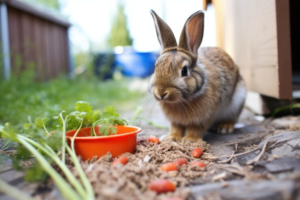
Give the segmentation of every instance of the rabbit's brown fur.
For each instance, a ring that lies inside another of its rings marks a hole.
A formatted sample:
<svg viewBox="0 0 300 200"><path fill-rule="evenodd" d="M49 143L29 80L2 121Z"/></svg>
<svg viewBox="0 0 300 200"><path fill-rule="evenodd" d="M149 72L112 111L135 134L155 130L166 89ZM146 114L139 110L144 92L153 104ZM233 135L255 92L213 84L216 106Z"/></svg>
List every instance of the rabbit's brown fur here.
<svg viewBox="0 0 300 200"><path fill-rule="evenodd" d="M155 22L157 35L160 43L163 49L162 53L156 62L155 71L150 81L150 90L155 98L158 100L165 114L171 123L171 127L170 132L166 139L188 141L186 140L195 141L203 137L203 133L212 125L219 126L219 132L224 133L232 132L234 123L236 122L244 104L246 92L245 85L239 73L238 67L234 63L228 54L220 48L214 47L201 48L198 54L197 51L202 41L204 22L204 16L203 12L199 11L193 14L187 21L183 28L178 47L173 33L166 23L158 17L154 11L151 12Z"/></svg>

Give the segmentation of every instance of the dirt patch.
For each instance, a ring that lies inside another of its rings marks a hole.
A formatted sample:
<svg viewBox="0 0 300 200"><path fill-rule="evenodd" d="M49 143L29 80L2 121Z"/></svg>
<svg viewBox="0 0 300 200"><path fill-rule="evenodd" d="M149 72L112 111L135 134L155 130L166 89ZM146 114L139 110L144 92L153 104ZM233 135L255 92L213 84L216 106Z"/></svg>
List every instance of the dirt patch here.
<svg viewBox="0 0 300 200"><path fill-rule="evenodd" d="M287 130L292 131L300 131L300 124L292 124L294 125L289 125L287 128Z"/></svg>
<svg viewBox="0 0 300 200"><path fill-rule="evenodd" d="M208 152L209 146L204 141L200 140L195 143L186 143L186 144L167 141L163 141L159 144L149 143L145 138L138 141L135 154L125 153L128 158L128 163L125 165L110 166L113 159L110 153L98 159L94 159L90 161L81 161L82 166L95 191L96 199L165 199L168 197L179 197L183 199L189 199L191 192L190 188L185 188L191 180L204 175L207 171L207 167L201 168L196 166L182 165L178 171L169 172L165 172L160 169L162 164L170 162L177 158L185 158L189 161L200 160L208 165L211 161L208 159L197 159L192 157L191 154L195 147L201 147L205 153ZM149 185L151 181L158 179L167 179L173 182L177 187L176 191L172 193L161 194L159 195L149 189ZM73 166L69 166L75 175L77 176L77 172ZM148 162L145 161L147 156L148 158Z"/></svg>

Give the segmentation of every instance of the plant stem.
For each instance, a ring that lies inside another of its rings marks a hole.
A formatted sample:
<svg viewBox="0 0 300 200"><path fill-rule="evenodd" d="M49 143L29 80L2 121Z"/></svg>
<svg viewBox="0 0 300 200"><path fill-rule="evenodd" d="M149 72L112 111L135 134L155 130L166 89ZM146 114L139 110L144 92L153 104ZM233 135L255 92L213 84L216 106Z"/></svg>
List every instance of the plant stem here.
<svg viewBox="0 0 300 200"><path fill-rule="evenodd" d="M4 151L10 147L8 146L10 142L8 139L3 145L1 149L3 151Z"/></svg>
<svg viewBox="0 0 300 200"><path fill-rule="evenodd" d="M15 187L12 186L8 184L1 179L0 180L0 191L16 200L35 200L28 195L28 194L23 192Z"/></svg>
<svg viewBox="0 0 300 200"><path fill-rule="evenodd" d="M154 122L149 120L145 118L140 118L145 121L150 125L161 129L168 129L168 127L159 125L155 123Z"/></svg>
<svg viewBox="0 0 300 200"><path fill-rule="evenodd" d="M43 127L45 131L47 134L47 136L50 136L50 134L44 124L43 123Z"/></svg>
<svg viewBox="0 0 300 200"><path fill-rule="evenodd" d="M287 111L289 110L293 115L293 109L296 108L300 108L300 104L298 103L296 103L296 104L284 106L277 108L275 110L272 114L273 118L274 117L279 113L283 111Z"/></svg>
<svg viewBox="0 0 300 200"><path fill-rule="evenodd" d="M130 123L133 124L134 124L137 119L138 119L140 115L143 110L143 108L139 106L136 110L134 116L132 118ZM168 127L159 125L155 123L154 122L142 117L139 119L146 121L149 125L162 129L168 129Z"/></svg>
<svg viewBox="0 0 300 200"><path fill-rule="evenodd" d="M71 145L72 151L76 154L74 146L74 141L81 128L83 124L83 121L82 121L79 127L73 136L71 140Z"/></svg>
<svg viewBox="0 0 300 200"><path fill-rule="evenodd" d="M75 154L76 153L72 151L69 146L66 146L66 149L70 155L75 166L77 170L79 176L87 192L87 197L86 195L85 200L94 200L95 197L93 189L91 184L86 176L86 175L81 167L81 166Z"/></svg>
<svg viewBox="0 0 300 200"><path fill-rule="evenodd" d="M68 115L65 120L63 119L62 112L58 115L61 117L63 123L63 127L62 142L62 151L61 149L62 157L62 162L65 163L65 148L66 144L65 146L66 140L65 136L66 134L66 122L68 118Z"/></svg>
<svg viewBox="0 0 300 200"><path fill-rule="evenodd" d="M97 134L95 132L95 127L98 123L102 121L100 118L99 120L95 121L92 125L91 136L97 136Z"/></svg>
<svg viewBox="0 0 300 200"><path fill-rule="evenodd" d="M20 135L21 138L28 142L32 145L40 149L41 150L53 159L54 162L58 165L65 175L66 177L83 199L86 195L86 191L84 189L67 167L59 158L52 148L50 148L47 144L43 144L45 145L45 147L34 141L30 139Z"/></svg>
<svg viewBox="0 0 300 200"><path fill-rule="evenodd" d="M37 160L43 168L45 171L45 172L49 174L60 190L65 199L79 200L81 199L78 195L69 185L52 167L44 157L29 143L21 137L19 136L21 135L17 135L17 140L34 155Z"/></svg>
<svg viewBox="0 0 300 200"><path fill-rule="evenodd" d="M144 109L140 106L138 107L137 108L134 115L131 120L130 124L132 124L133 125L138 118L141 113L143 110Z"/></svg>

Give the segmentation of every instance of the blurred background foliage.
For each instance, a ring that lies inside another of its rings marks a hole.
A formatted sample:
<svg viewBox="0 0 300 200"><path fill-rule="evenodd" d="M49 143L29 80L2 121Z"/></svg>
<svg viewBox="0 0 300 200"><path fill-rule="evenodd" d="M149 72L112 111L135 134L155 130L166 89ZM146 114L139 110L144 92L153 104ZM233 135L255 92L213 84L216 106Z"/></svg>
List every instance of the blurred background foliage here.
<svg viewBox="0 0 300 200"><path fill-rule="evenodd" d="M32 1L41 5L43 5L49 8L55 9L55 10L59 11L61 7L60 1L58 0L29 0Z"/></svg>
<svg viewBox="0 0 300 200"><path fill-rule="evenodd" d="M87 101L96 109L102 109L106 106L111 106L116 107L118 111L126 111L134 109L143 93L130 89L130 80L123 79L118 81L112 80L103 82L98 80L95 76L91 77L84 73L78 76L71 78L65 76L61 76L51 81L37 83L35 80L35 75L33 70L27 70L18 75L14 75L8 80L0 79L0 89L1 93L0 98L0 124L10 123L18 128L22 128L23 124L28 122L29 118L33 120L38 117L48 117L50 118L59 114L60 112L65 111L69 112L74 110L74 106L77 101Z"/></svg>
<svg viewBox="0 0 300 200"><path fill-rule="evenodd" d="M62 1L58 0L20 0L23 1L29 2L31 3L40 5L54 10L59 11L60 11L62 3Z"/></svg>
<svg viewBox="0 0 300 200"><path fill-rule="evenodd" d="M110 47L123 46L131 46L133 42L133 40L130 35L127 25L127 18L124 12L124 7L123 5L119 3L117 13L113 20L112 26L108 40Z"/></svg>

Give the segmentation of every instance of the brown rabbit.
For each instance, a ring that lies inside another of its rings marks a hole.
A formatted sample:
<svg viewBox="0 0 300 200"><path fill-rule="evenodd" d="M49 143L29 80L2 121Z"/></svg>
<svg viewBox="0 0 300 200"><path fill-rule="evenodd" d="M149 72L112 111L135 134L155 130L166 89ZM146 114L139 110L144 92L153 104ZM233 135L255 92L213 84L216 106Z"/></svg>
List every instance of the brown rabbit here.
<svg viewBox="0 0 300 200"><path fill-rule="evenodd" d="M155 66L155 70L150 80L150 84L149 88L151 92L160 105L166 116L171 122L170 132L165 139L177 141L195 141L203 137L204 132L211 126L217 127L219 132L223 134L233 132L235 123L239 116L243 107L246 95L246 87L237 67L227 53L221 49L216 47L211 47L201 48L198 55L197 51L202 41L204 25L204 13L201 11L196 12L188 18L183 28L178 45L171 29L155 12L151 10L152 17L153 17L157 35L160 44L162 48L161 54L157 60Z"/></svg>

